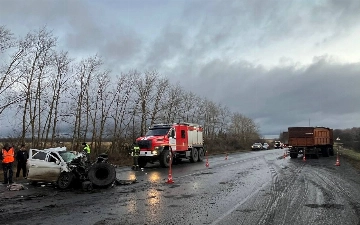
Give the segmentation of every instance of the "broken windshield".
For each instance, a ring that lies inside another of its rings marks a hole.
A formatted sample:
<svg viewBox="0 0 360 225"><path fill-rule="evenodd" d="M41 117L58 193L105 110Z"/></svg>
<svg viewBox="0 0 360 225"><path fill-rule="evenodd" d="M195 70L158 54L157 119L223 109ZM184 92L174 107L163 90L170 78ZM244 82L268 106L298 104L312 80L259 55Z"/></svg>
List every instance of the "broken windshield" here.
<svg viewBox="0 0 360 225"><path fill-rule="evenodd" d="M61 157L62 157L65 162L71 162L76 156L73 152L67 151L62 151L60 152L59 153Z"/></svg>
<svg viewBox="0 0 360 225"><path fill-rule="evenodd" d="M158 128L156 129L152 129L148 130L148 133L147 131L146 136L162 136L167 135L167 134L169 130L169 128Z"/></svg>

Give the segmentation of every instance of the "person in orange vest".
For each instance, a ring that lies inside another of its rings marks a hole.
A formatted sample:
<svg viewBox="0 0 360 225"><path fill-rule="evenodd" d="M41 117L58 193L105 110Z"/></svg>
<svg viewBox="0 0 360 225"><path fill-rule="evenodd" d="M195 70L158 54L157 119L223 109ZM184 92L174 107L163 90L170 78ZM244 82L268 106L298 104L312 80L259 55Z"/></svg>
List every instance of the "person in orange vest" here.
<svg viewBox="0 0 360 225"><path fill-rule="evenodd" d="M13 147L12 147L7 143L5 143L3 149L2 148L0 159L2 160L2 164L3 170L4 180L3 184L11 184L14 182L12 181L13 175L13 163L15 160L15 151Z"/></svg>

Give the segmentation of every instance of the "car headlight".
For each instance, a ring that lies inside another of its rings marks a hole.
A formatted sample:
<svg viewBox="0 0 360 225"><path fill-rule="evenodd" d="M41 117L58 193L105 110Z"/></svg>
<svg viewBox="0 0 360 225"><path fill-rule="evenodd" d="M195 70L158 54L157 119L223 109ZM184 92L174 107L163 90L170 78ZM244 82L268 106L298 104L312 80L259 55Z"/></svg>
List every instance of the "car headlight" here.
<svg viewBox="0 0 360 225"><path fill-rule="evenodd" d="M157 152L159 151L156 150L152 151L153 156L154 155L157 155L159 153Z"/></svg>

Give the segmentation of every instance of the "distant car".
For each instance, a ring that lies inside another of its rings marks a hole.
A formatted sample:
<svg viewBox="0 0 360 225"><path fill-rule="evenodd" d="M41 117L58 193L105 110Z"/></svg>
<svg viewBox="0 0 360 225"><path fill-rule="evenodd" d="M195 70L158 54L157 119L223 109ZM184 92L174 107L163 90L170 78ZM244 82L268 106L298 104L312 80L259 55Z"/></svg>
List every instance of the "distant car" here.
<svg viewBox="0 0 360 225"><path fill-rule="evenodd" d="M262 147L264 150L268 150L269 148L269 144L267 143L263 143Z"/></svg>
<svg viewBox="0 0 360 225"><path fill-rule="evenodd" d="M282 143L279 141L275 141L274 144L274 148L277 149L281 149L279 148L283 149L283 143Z"/></svg>
<svg viewBox="0 0 360 225"><path fill-rule="evenodd" d="M255 143L251 146L252 150L262 150L263 148L262 144L260 143Z"/></svg>

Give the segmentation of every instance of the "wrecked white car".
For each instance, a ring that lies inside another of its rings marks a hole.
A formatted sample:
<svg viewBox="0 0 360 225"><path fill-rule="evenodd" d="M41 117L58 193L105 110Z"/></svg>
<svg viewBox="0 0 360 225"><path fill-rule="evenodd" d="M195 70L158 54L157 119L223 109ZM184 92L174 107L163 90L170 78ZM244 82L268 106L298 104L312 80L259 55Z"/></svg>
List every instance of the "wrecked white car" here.
<svg viewBox="0 0 360 225"><path fill-rule="evenodd" d="M99 187L107 187L115 181L116 175L115 168L111 164L107 163L107 155L105 154L100 155L95 162L91 163L86 160L86 154L72 151L67 151L65 147L61 147L57 148L51 148L42 150L36 149L30 149L29 154L29 158L27 163L28 171L28 178L31 183L44 182L55 183L59 188L64 189L68 188L76 182L87 182Z"/></svg>

